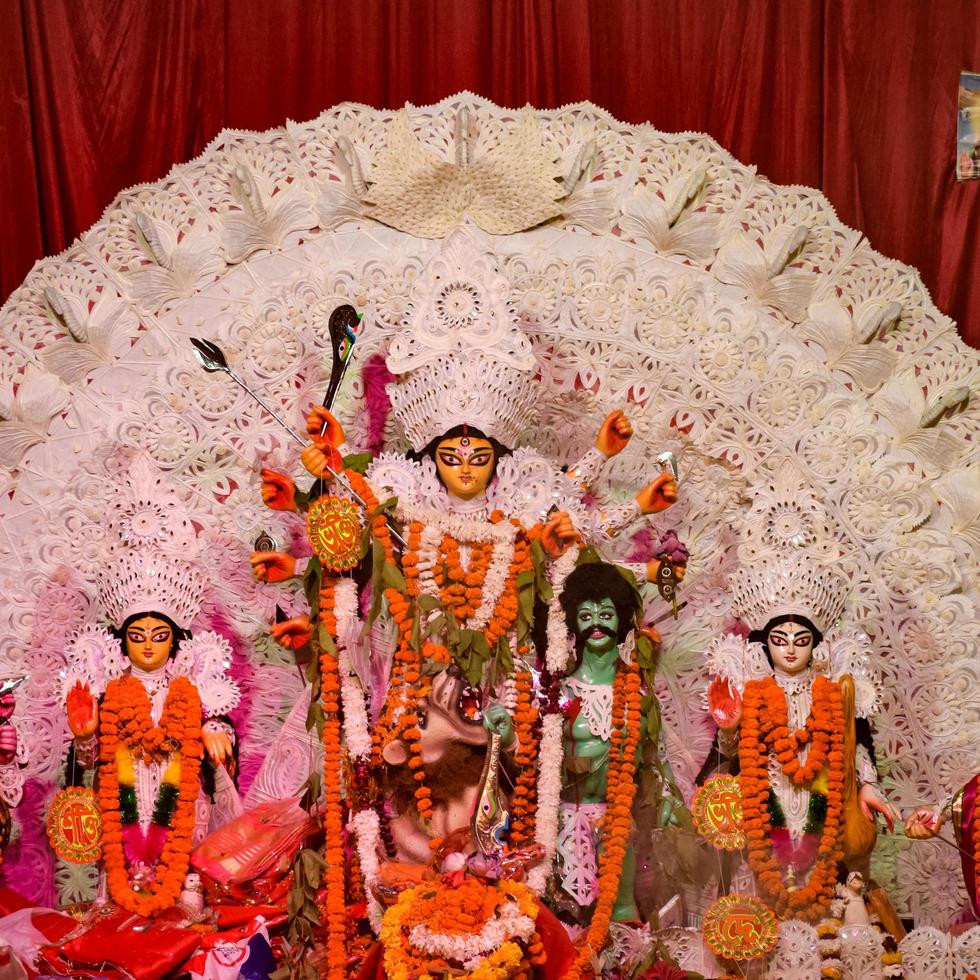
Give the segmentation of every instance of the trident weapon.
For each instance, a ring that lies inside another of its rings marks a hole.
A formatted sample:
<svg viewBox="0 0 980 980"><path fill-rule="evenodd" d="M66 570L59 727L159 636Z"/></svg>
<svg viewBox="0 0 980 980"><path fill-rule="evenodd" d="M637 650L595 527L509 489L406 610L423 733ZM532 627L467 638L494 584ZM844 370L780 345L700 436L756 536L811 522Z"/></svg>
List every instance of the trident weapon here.
<svg viewBox="0 0 980 980"><path fill-rule="evenodd" d="M227 360L221 348L212 342L192 337L191 342L194 347L197 359L203 369L209 373L222 372L226 374L238 385L258 404L289 434L294 441L305 448L306 442L260 396L228 365ZM324 468L366 511L368 505L353 489L347 479L327 464ZM394 528L391 528L392 537L405 547L405 541Z"/></svg>
<svg viewBox="0 0 980 980"><path fill-rule="evenodd" d="M8 679L0 682L0 696L10 693L20 687L23 683L27 681L28 677L26 675Z"/></svg>
<svg viewBox="0 0 980 980"><path fill-rule="evenodd" d="M294 441L305 448L306 443L272 407L268 404L228 365L226 357L220 347L210 341L192 337L191 342L195 349L195 355L202 368L208 373L221 372L226 374L237 384L277 422L291 437Z"/></svg>
<svg viewBox="0 0 980 980"><path fill-rule="evenodd" d="M323 405L328 409L332 408L333 403L349 364L358 335L363 315L356 312L353 306L346 304L338 307L331 314L328 323L332 346L332 364L331 375Z"/></svg>

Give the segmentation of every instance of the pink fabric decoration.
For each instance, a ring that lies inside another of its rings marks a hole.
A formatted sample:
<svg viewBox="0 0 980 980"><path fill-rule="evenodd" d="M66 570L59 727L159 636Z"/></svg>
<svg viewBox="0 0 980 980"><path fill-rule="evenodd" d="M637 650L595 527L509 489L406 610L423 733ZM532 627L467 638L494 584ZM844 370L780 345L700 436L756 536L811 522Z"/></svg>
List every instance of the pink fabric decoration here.
<svg viewBox="0 0 980 980"><path fill-rule="evenodd" d="M52 783L31 779L25 782L22 800L17 809L17 818L21 826L20 837L6 849L0 877L3 883L38 906L52 908L55 904L54 871L54 855L48 846L44 825L48 802L53 789Z"/></svg>
<svg viewBox="0 0 980 980"><path fill-rule="evenodd" d="M240 793L243 798L261 763L261 759L245 761L246 747L242 745L241 733L248 731L251 714L255 674L245 643L226 618L222 609L216 607L210 619L209 627L226 638L232 647L232 662L228 674L237 683L240 693L239 704L228 714L238 739L239 759L239 768L237 784Z"/></svg>
<svg viewBox="0 0 980 980"><path fill-rule="evenodd" d="M646 564L654 559L658 540L655 532L650 528L642 528L634 533L630 538L630 549L624 559L629 563Z"/></svg>
<svg viewBox="0 0 980 980"><path fill-rule="evenodd" d="M125 824L122 829L124 850L129 865L143 864L151 866L155 865L161 854L170 829L151 823L145 832L138 824Z"/></svg>
<svg viewBox="0 0 980 980"><path fill-rule="evenodd" d="M386 387L395 380L395 376L388 370L383 355L376 353L369 358L362 371L368 422L368 449L375 456L383 449L385 429L391 405Z"/></svg>

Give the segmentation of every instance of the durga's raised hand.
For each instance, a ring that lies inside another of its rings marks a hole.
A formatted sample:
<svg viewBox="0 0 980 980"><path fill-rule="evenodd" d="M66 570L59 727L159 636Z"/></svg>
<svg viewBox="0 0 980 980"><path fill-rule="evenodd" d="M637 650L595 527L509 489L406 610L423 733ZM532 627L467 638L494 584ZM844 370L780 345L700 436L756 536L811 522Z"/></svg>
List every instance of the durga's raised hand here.
<svg viewBox="0 0 980 980"><path fill-rule="evenodd" d="M340 423L327 408L321 405L313 405L307 419L307 432L310 436L312 443L321 448L328 446L337 449L345 440L344 431Z"/></svg>
<svg viewBox="0 0 980 980"><path fill-rule="evenodd" d="M558 512L551 517L542 529L541 543L547 553L556 559L574 543L582 543L582 537L575 528L570 516L565 512Z"/></svg>
<svg viewBox="0 0 980 980"><path fill-rule="evenodd" d="M249 559L252 569L253 575L260 581L271 583L279 583L294 577L296 572L296 559L287 553L275 551L256 551L251 554Z"/></svg>
<svg viewBox="0 0 980 980"><path fill-rule="evenodd" d="M648 514L657 513L665 510L678 499L677 483L672 474L668 473L662 473L636 495L636 501L642 514Z"/></svg>
<svg viewBox="0 0 980 980"><path fill-rule="evenodd" d="M270 631L276 642L285 647L294 651L299 650L312 640L312 628L309 616L301 615L273 625Z"/></svg>
<svg viewBox="0 0 980 980"><path fill-rule="evenodd" d="M95 733L98 723L98 705L88 686L77 680L68 693L66 699L66 709L69 726L75 736L81 738L87 738Z"/></svg>
<svg viewBox="0 0 980 980"><path fill-rule="evenodd" d="M726 678L717 675L709 685L707 694L708 704L712 717L720 729L727 732L733 731L740 723L742 712L742 700L739 693Z"/></svg>
<svg viewBox="0 0 980 980"><path fill-rule="evenodd" d="M618 454L626 447L633 433L630 421L622 410L616 410L608 414L601 427L595 442L595 448L605 456L609 458Z"/></svg>
<svg viewBox="0 0 980 980"><path fill-rule="evenodd" d="M288 476L272 469L265 468L261 469L261 492L263 501L270 509L284 511L293 511L297 510L296 499L296 487L294 481Z"/></svg>

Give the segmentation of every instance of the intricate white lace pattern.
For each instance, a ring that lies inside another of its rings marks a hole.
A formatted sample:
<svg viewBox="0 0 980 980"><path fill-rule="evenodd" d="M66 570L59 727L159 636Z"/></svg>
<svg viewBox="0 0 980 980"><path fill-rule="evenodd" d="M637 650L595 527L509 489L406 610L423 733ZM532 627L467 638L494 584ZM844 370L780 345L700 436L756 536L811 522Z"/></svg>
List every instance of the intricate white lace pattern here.
<svg viewBox="0 0 980 980"><path fill-rule="evenodd" d="M613 688L611 684L595 684L573 677L568 677L562 683L573 698L579 698L581 714L588 724L590 732L597 738L607 742L611 739L612 727Z"/></svg>
<svg viewBox="0 0 980 980"><path fill-rule="evenodd" d="M562 802L559 807L559 830L556 849L560 865L561 886L581 907L587 907L594 902L598 894L598 859L597 846L606 809L606 803L580 804Z"/></svg>

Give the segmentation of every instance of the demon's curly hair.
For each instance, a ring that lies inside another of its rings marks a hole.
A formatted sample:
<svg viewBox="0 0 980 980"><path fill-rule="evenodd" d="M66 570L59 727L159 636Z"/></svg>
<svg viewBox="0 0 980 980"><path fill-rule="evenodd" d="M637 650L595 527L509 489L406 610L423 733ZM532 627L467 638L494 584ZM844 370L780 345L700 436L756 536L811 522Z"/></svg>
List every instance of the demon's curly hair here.
<svg viewBox="0 0 980 980"><path fill-rule="evenodd" d="M559 599L570 634L576 638L576 645L581 646L577 633L576 622L578 607L585 601L600 601L604 599L611 599L616 609L619 622L617 643L622 643L635 624L635 618L640 609L638 594L615 565L601 562L581 564L573 570L566 580L565 586Z"/></svg>

